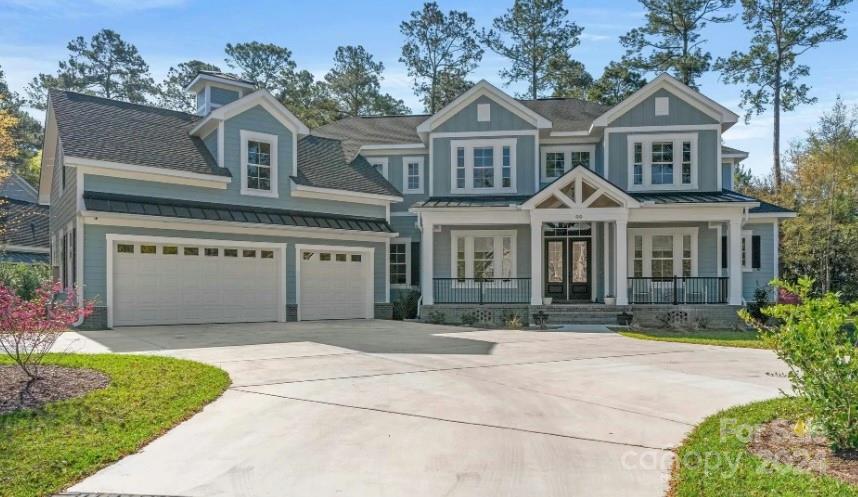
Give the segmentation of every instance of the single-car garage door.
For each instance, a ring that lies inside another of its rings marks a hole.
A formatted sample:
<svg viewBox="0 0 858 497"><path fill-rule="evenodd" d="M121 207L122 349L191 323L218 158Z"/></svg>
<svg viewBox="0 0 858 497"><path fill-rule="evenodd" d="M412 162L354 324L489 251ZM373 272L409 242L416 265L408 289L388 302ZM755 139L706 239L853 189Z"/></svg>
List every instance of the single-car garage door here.
<svg viewBox="0 0 858 497"><path fill-rule="evenodd" d="M280 250L275 247L197 243L179 243L129 242L117 241L113 248L113 325L130 325L183 324L276 321L280 318L283 274Z"/></svg>
<svg viewBox="0 0 858 497"><path fill-rule="evenodd" d="M299 315L301 320L373 318L373 290L371 253L344 250L300 249L300 290Z"/></svg>

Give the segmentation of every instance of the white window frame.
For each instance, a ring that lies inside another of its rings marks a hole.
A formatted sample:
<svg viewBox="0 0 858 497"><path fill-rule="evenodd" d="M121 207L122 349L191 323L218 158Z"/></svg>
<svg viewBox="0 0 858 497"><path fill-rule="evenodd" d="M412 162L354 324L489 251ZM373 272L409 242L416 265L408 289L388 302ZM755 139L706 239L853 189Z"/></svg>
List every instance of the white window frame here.
<svg viewBox="0 0 858 497"><path fill-rule="evenodd" d="M699 260L698 239L699 228L695 227L678 227L674 228L632 228L628 229L628 267L632 276L634 264L634 242L636 236L642 236L642 252L643 258L642 277L652 277L652 236L663 236L668 235L673 236L673 266L674 276L682 277L683 245L683 237L688 234L691 238L691 277L697 277Z"/></svg>
<svg viewBox="0 0 858 497"><path fill-rule="evenodd" d="M388 168L389 160L387 157L366 157L366 159L374 168L377 163L382 166L381 172L385 180L389 178L388 172Z"/></svg>
<svg viewBox="0 0 858 497"><path fill-rule="evenodd" d="M474 238L494 238L494 253L501 255L495 257L493 263L493 272L495 279L502 279L502 260L503 238L510 238L511 254L511 279L517 278L517 230L471 230L465 231L453 230L450 232L451 246L450 275L453 279L458 278L457 269L457 261L458 239L465 239L465 278L472 280L474 276ZM453 280L453 287L463 287L475 285L473 281L462 282Z"/></svg>
<svg viewBox="0 0 858 497"><path fill-rule="evenodd" d="M555 179L560 176L547 176L547 154L562 152L564 159L564 174L571 169L571 152L588 152L590 157L588 167L591 171L595 166L595 158L596 144L577 144L575 145L555 145L542 147L541 152L541 173L543 181L550 181Z"/></svg>
<svg viewBox="0 0 858 497"><path fill-rule="evenodd" d="M749 230L743 230L742 233L741 250L742 272L753 272L753 231Z"/></svg>
<svg viewBox="0 0 858 497"><path fill-rule="evenodd" d="M450 140L450 168L451 192L456 193L513 193L517 192L516 178L517 174L516 159L516 148L517 140L513 138L504 138L500 139ZM474 148L493 147L493 167L495 184L494 188L473 188L473 165L474 161L473 152ZM458 188L456 181L457 158L456 154L458 148L464 148L465 156L465 188ZM505 146L510 147L510 187L502 187L502 151Z"/></svg>
<svg viewBox="0 0 858 497"><path fill-rule="evenodd" d="M240 130L241 154L241 195L268 197L278 197L278 171L279 167L278 156L278 136L276 135L246 130ZM249 188L248 185L248 141L254 141L268 143L271 151L270 156L271 169L270 180L271 189L267 191Z"/></svg>
<svg viewBox="0 0 858 497"><path fill-rule="evenodd" d="M402 158L402 175L403 179L402 192L406 194L420 194L424 193L424 156L407 156ZM408 184L409 176L409 172L408 167L410 163L418 163L418 178L419 186L415 189L410 189Z"/></svg>
<svg viewBox="0 0 858 497"><path fill-rule="evenodd" d="M411 288L411 238L395 238L390 241L391 246L396 244L405 245L405 265L406 267L405 271L406 281L404 284L398 284L390 283L391 288ZM388 253L388 270L389 272L390 260L390 253Z"/></svg>
<svg viewBox="0 0 858 497"><path fill-rule="evenodd" d="M628 191L655 190L692 190L698 188L698 173L699 167L698 144L698 133L677 134L673 133L667 134L654 134L632 135L627 136L627 157ZM673 142L673 182L666 184L652 184L652 146L653 142ZM682 184L682 148L683 142L691 142L691 183ZM638 185L634 184L634 143L641 143L643 156L643 183Z"/></svg>

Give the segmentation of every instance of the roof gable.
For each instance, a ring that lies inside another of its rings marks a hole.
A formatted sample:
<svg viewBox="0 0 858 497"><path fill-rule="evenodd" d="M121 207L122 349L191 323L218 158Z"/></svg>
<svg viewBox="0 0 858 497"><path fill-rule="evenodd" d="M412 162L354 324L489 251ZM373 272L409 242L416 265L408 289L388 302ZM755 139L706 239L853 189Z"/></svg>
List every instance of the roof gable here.
<svg viewBox="0 0 858 497"><path fill-rule="evenodd" d="M630 208L639 207L639 202L620 188L588 168L579 165L572 168L562 176L546 186L521 205L523 209L558 208L580 209L606 207L623 207Z"/></svg>
<svg viewBox="0 0 858 497"><path fill-rule="evenodd" d="M36 203L38 200L38 191L20 176L13 173L0 181L0 197L4 197L27 202Z"/></svg>
<svg viewBox="0 0 858 497"><path fill-rule="evenodd" d="M304 135L309 134L309 128L293 114L269 92L262 89L214 110L193 127L190 132L192 135L199 136L206 134L211 123L228 119L258 105L262 107L294 133Z"/></svg>
<svg viewBox="0 0 858 497"><path fill-rule="evenodd" d="M443 123L455 115L463 108L482 96L487 96L536 128L551 128L551 122L547 119L489 83L482 79L476 84L418 126L417 131L421 133L428 133L436 129Z"/></svg>

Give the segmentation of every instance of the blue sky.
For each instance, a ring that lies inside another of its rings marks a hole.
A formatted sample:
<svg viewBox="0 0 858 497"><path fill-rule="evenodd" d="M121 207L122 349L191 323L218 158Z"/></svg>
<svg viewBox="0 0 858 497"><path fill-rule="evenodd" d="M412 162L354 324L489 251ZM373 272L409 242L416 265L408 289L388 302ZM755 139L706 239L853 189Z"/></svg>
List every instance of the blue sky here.
<svg viewBox="0 0 858 497"><path fill-rule="evenodd" d="M405 100L415 113L422 111L403 65L398 62L402 40L398 24L423 2L374 0L342 1L221 2L216 0L0 0L0 63L12 88L20 92L37 72L55 72L57 61L66 57L66 43L77 35L88 37L104 27L118 31L124 39L136 45L159 82L171 65L194 58L224 66L223 47L226 43L255 40L280 44L291 49L298 66L321 76L328 70L334 51L338 45L361 44L386 65L383 90ZM858 66L848 54L858 54L858 15L851 11L844 17L849 40L831 43L809 53L802 61L811 66L811 76L807 81L819 102L784 115L783 127L784 149L790 141L800 137L832 103L838 94L849 104L858 104ZM617 38L642 22L644 12L636 0L607 1L579 0L566 2L571 18L585 29L580 45L572 52L596 78L609 61L618 59L624 53ZM746 162L756 174L767 173L771 165L771 115L755 116L748 125L740 123L725 134L725 143L752 153ZM738 21L728 25L712 25L705 30L709 50L716 56L745 48L750 35ZM481 26L486 26L506 9L512 1L443 1L438 2L443 9L467 10ZM739 87L722 84L714 72L702 79L702 92L739 113ZM505 63L504 59L488 51L473 78L484 78L503 88L497 72ZM521 91L521 84L505 88L512 92Z"/></svg>

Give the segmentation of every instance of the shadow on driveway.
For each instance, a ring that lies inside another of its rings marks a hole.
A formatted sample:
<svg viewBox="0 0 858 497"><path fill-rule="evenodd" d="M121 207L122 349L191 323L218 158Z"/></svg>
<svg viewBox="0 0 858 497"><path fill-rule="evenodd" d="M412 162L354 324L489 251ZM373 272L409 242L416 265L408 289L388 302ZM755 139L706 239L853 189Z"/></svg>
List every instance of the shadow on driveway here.
<svg viewBox="0 0 858 497"><path fill-rule="evenodd" d="M369 353L458 354L491 355L495 342L448 336L442 334L471 331L467 328L431 325L410 322L377 320L339 320L331 321L202 325L184 325L145 327L121 327L113 330L95 331L79 331L79 334L115 352L140 352L160 350L190 349L301 342L309 342Z"/></svg>

